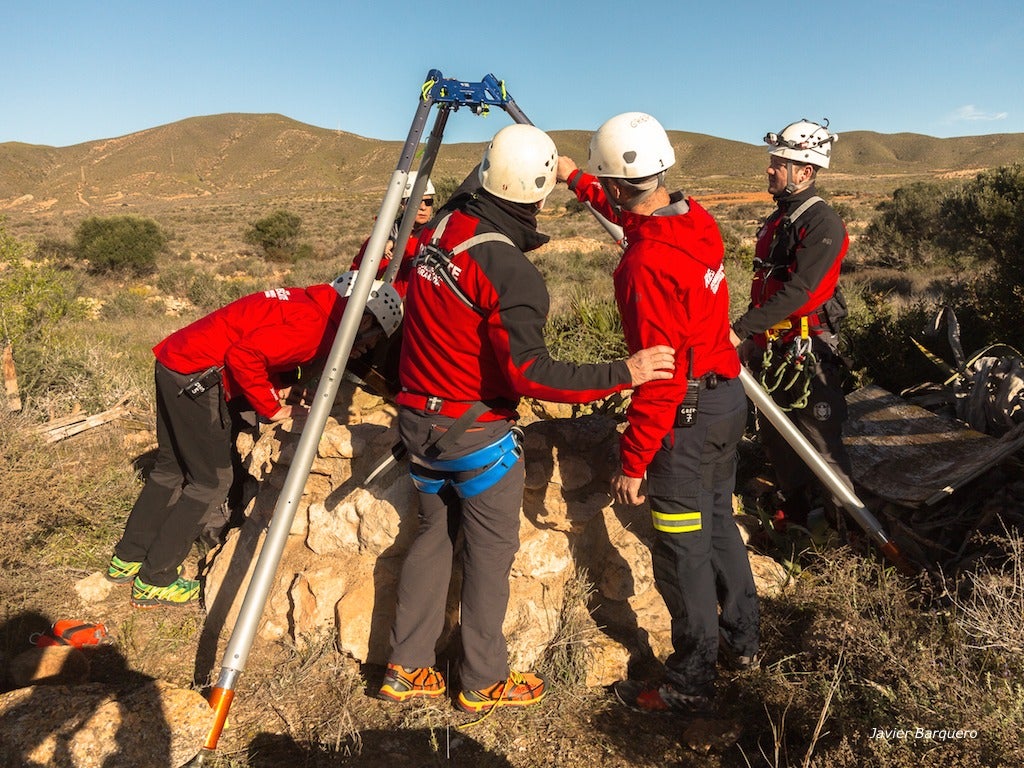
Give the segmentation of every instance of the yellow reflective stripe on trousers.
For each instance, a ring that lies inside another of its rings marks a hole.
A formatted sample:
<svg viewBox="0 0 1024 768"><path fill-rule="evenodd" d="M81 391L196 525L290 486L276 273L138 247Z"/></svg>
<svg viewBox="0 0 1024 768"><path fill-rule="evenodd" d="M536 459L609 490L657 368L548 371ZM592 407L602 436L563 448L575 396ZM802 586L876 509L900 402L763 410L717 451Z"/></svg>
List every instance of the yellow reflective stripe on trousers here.
<svg viewBox="0 0 1024 768"><path fill-rule="evenodd" d="M656 530L668 533L681 533L697 531L702 528L700 511L693 511L678 513L663 513L652 509L653 526Z"/></svg>

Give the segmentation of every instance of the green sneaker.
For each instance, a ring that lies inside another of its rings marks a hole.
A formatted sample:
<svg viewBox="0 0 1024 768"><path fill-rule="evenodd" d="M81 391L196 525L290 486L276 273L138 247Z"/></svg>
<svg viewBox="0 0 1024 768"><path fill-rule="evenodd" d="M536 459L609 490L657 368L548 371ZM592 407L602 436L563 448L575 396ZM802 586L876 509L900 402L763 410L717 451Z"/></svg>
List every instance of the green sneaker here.
<svg viewBox="0 0 1024 768"><path fill-rule="evenodd" d="M124 561L115 554L111 558L106 575L107 580L119 584L128 583L134 579L140 570L142 563L136 562Z"/></svg>
<svg viewBox="0 0 1024 768"><path fill-rule="evenodd" d="M132 588L131 604L136 607L153 607L161 605L177 606L190 604L198 600L200 593L200 582L196 580L185 579L179 576L172 584L165 586L156 586L147 584L135 577Z"/></svg>

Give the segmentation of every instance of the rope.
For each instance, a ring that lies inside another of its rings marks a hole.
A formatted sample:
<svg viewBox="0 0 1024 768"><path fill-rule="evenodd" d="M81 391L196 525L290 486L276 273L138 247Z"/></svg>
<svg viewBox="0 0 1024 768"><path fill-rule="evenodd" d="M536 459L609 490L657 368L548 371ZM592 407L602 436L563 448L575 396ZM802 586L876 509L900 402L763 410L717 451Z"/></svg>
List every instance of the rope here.
<svg viewBox="0 0 1024 768"><path fill-rule="evenodd" d="M795 339L792 343L781 349L781 361L776 361L775 348L770 343L766 348L762 359L761 384L770 395L777 391L781 394L797 395L789 405L778 404L781 410L786 411L803 409L808 405L812 379L819 360L811 350L809 339Z"/></svg>

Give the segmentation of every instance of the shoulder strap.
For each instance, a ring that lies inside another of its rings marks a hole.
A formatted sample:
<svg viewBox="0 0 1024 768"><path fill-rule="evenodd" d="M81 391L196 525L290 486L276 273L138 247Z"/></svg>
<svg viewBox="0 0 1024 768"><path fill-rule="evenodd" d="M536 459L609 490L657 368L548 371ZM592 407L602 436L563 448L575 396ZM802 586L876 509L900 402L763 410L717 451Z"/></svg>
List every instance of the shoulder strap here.
<svg viewBox="0 0 1024 768"><path fill-rule="evenodd" d="M819 202L825 202L820 196L812 196L802 203L800 206L782 220L785 226L792 226L806 211Z"/></svg>
<svg viewBox="0 0 1024 768"><path fill-rule="evenodd" d="M452 258L477 245L487 242L503 242L514 247L514 243L506 235L496 232L489 232L476 235L458 244L450 251L440 247L439 242L450 219L451 213L441 219L434 231L429 243L423 247L417 257L418 262L429 267L434 274L451 289L462 302L479 314L482 310L465 292L458 284L450 269Z"/></svg>

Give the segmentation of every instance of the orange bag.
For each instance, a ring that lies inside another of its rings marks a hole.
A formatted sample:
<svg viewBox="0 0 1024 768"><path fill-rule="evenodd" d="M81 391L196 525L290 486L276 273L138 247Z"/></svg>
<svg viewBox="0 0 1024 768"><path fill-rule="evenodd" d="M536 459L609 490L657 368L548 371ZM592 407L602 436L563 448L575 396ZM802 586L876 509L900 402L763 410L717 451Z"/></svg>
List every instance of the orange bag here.
<svg viewBox="0 0 1024 768"><path fill-rule="evenodd" d="M76 620L59 620L46 632L33 634L30 638L30 642L37 647L67 645L78 647L97 645L109 642L109 637L105 626L101 623L88 623Z"/></svg>

